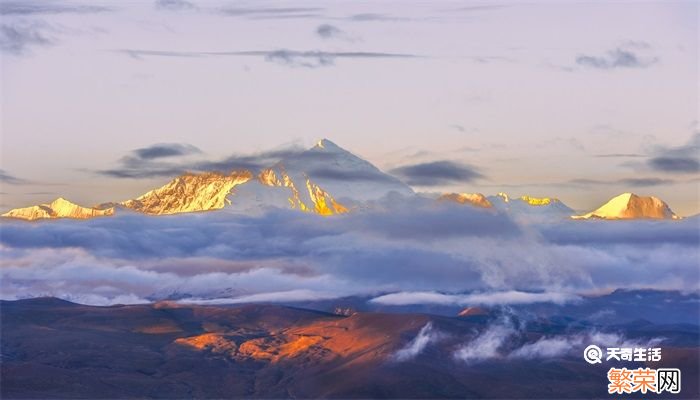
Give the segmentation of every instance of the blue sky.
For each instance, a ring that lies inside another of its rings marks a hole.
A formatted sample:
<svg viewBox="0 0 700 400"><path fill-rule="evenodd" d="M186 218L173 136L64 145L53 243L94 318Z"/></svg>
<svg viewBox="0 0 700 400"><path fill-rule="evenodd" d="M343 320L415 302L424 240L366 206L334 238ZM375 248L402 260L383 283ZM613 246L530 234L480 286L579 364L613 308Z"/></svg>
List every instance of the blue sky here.
<svg viewBox="0 0 700 400"><path fill-rule="evenodd" d="M215 160L235 154L249 154L292 146L310 146L323 136L386 170L428 162L451 161L479 172L447 185L415 187L422 191L500 192L558 197L576 209L590 209L624 190L656 195L667 201L680 215L698 213L698 2L664 1L405 2L192 2L170 0L129 2L4 1L0 4L2 63L1 207L8 208L44 202L60 195L85 204L132 198L168 179L163 177L131 179L104 176L98 172L115 167L131 151L158 143L178 143L200 149L194 156Z"/></svg>

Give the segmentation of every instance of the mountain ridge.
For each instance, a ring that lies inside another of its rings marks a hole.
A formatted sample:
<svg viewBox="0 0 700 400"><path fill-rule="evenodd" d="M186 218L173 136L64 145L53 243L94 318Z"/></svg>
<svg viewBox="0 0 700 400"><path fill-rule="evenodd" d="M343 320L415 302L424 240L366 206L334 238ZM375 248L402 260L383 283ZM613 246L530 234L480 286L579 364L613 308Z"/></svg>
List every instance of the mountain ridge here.
<svg viewBox="0 0 700 400"><path fill-rule="evenodd" d="M59 197L49 203L45 203L38 205L14 209L10 210L2 215L2 217L27 220L54 219L60 218L87 219L96 217L109 216L114 214L114 207L102 209L91 207L83 207L69 201L62 197Z"/></svg>
<svg viewBox="0 0 700 400"><path fill-rule="evenodd" d="M161 215L220 210L239 213L259 213L270 208L287 208L326 216L345 213L362 208L393 193L402 196L415 196L413 189L397 178L383 172L377 167L326 139L321 139L312 148L291 154L269 166L258 169L236 169L226 172L207 171L199 172L187 172L135 198L119 202L111 202L92 207L84 207L60 198L48 203L9 210L2 217L29 220L67 218L84 219L114 215L117 210L129 210L148 215ZM663 201L655 197L640 197L630 193L625 193L610 200L615 205L605 205L587 214L574 216L575 211L555 197L534 197L526 195L515 198L501 192L494 196L486 196L480 193L445 193L436 198L441 202L451 202L510 213L518 218L527 220L580 219L678 218ZM622 211L632 198L635 203L631 208L639 211Z"/></svg>

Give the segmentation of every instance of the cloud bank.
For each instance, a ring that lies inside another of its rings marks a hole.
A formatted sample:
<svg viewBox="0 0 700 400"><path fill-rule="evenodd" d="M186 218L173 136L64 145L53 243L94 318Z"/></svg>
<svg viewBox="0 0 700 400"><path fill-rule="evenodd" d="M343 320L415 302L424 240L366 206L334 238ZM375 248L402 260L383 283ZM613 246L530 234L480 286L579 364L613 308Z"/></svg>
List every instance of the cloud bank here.
<svg viewBox="0 0 700 400"><path fill-rule="evenodd" d="M678 221L565 221L550 224L522 225L499 213L457 205L398 201L394 199L378 209L328 218L287 210L272 210L257 217L230 213L225 209L217 212L155 217L122 213L114 217L84 221L60 220L37 223L2 221L0 227L0 287L3 299L50 295L81 301L117 302L126 299L151 300L172 299L215 300L228 302L297 301L353 296L371 297L377 304L476 304L493 305L576 301L579 292L621 288L698 290L699 235L695 218Z"/></svg>

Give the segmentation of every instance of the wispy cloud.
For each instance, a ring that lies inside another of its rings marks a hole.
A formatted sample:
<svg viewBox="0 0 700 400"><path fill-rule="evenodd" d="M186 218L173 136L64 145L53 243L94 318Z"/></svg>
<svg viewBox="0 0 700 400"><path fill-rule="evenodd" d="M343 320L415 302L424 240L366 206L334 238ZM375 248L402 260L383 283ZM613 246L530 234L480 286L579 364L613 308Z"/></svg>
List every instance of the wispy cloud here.
<svg viewBox="0 0 700 400"><path fill-rule="evenodd" d="M379 304L400 306L401 305L433 304L448 305L470 306L475 305L487 305L491 306L496 305L546 303L565 304L563 303L574 302L580 299L577 295L559 292L548 292L536 293L516 291L505 291L503 292L497 292L479 293L463 295L459 294L447 294L435 292L400 292L380 296L372 299L371 302Z"/></svg>
<svg viewBox="0 0 700 400"><path fill-rule="evenodd" d="M666 339L659 337L643 339L630 339L618 333L603 332L595 329L591 329L569 334L565 333L549 336L543 336L532 342L522 325L516 325L514 320L510 316L505 316L490 324L481 333L454 351L453 357L468 364L472 364L499 359L550 359L573 356L579 356L585 345L594 344L604 347L619 347L642 348L654 347Z"/></svg>
<svg viewBox="0 0 700 400"><path fill-rule="evenodd" d="M474 11L481 11L501 9L510 7L514 6L511 4L477 4L473 5L469 5L448 10L446 11L465 11L469 12Z"/></svg>
<svg viewBox="0 0 700 400"><path fill-rule="evenodd" d="M448 126L450 127L450 128L456 131L464 133L466 132L466 128L464 126L457 124L452 124Z"/></svg>
<svg viewBox="0 0 700 400"><path fill-rule="evenodd" d="M472 182L485 177L475 167L465 164L452 161L443 160L403 166L393 169L389 172L406 181L409 185L422 186L437 186Z"/></svg>
<svg viewBox="0 0 700 400"><path fill-rule="evenodd" d="M145 160L187 155L201 153L201 150L194 146L189 144L173 143L162 143L158 144L155 144L148 147L137 149L133 152L134 156L140 159Z"/></svg>
<svg viewBox="0 0 700 400"><path fill-rule="evenodd" d="M686 157L664 157L662 156L653 158L649 163L651 167L659 171L675 173L696 173L700 172L700 161L694 158Z"/></svg>
<svg viewBox="0 0 700 400"><path fill-rule="evenodd" d="M564 336L562 337L544 337L535 342L526 344L512 352L509 356L511 358L538 359L550 359L564 355L581 346L584 338L581 336Z"/></svg>
<svg viewBox="0 0 700 400"><path fill-rule="evenodd" d="M334 56L328 53L315 51L309 52L301 52L285 50L276 50L265 55L266 60L277 64L295 67L300 67L313 68L325 66L329 66L334 64Z"/></svg>
<svg viewBox="0 0 700 400"><path fill-rule="evenodd" d="M453 355L455 359L459 360L466 363L473 363L501 357L501 348L505 345L506 341L517 333L516 329L509 323L502 324L493 324L475 338L455 351Z"/></svg>
<svg viewBox="0 0 700 400"><path fill-rule="evenodd" d="M280 7L276 8L260 7L222 7L217 10L218 13L225 16L249 18L250 19L283 19L306 18L321 17L324 10L324 8L316 7Z"/></svg>
<svg viewBox="0 0 700 400"><path fill-rule="evenodd" d="M393 355L393 360L401 362L410 360L416 357L425 350L428 345L438 340L441 336L439 332L434 329L432 323L430 322L423 326L414 339L409 342L406 346L399 350Z"/></svg>
<svg viewBox="0 0 700 400"><path fill-rule="evenodd" d="M324 291L301 289L287 291L271 292L248 295L231 298L205 299L189 298L181 302L191 304L233 304L256 303L262 302L269 303L283 303L334 299L338 297L337 293Z"/></svg>
<svg viewBox="0 0 700 400"><path fill-rule="evenodd" d="M658 186L663 185L667 185L676 183L675 181L670 179L654 178L624 178L626 179L621 179L616 182L630 186L641 187Z"/></svg>
<svg viewBox="0 0 700 400"><path fill-rule="evenodd" d="M49 33L52 29L46 22L38 21L9 21L0 25L0 50L11 55L23 55L29 53L32 48L41 47L47 47L55 44L55 40Z"/></svg>
<svg viewBox="0 0 700 400"><path fill-rule="evenodd" d="M170 11L179 11L196 9L197 7L192 3L188 1L184 0L156 0L155 5L156 9Z"/></svg>
<svg viewBox="0 0 700 400"><path fill-rule="evenodd" d="M627 44L608 51L604 54L600 55L589 55L583 54L576 57L576 64L583 67L606 70L630 68L646 68L658 62L658 57L652 57L642 56L638 51L639 46L632 46Z"/></svg>
<svg viewBox="0 0 700 400"><path fill-rule="evenodd" d="M646 155L635 153L610 153L608 154L598 154L594 155L594 157L601 158L642 158L647 157Z"/></svg>
<svg viewBox="0 0 700 400"><path fill-rule="evenodd" d="M347 17L346 19L352 21L364 22L379 21L397 21L405 18L401 18L387 14L381 13L360 13L358 14L354 14Z"/></svg>
<svg viewBox="0 0 700 400"><path fill-rule="evenodd" d="M134 150L119 159L117 168L96 171L97 174L116 178L145 179L157 177L173 177L186 172L212 171L229 172L233 170L249 170L256 172L263 168L269 167L285 158L299 155L305 150L297 146L292 146L280 149L246 155L235 154L219 160L195 160L187 159L183 157L202 154L201 150L191 144L172 143L157 144Z"/></svg>
<svg viewBox="0 0 700 400"><path fill-rule="evenodd" d="M650 177L643 177L641 178L625 178L614 180L608 180L586 179L585 178L579 179L574 179L567 182L568 184L584 186L589 185L600 185L621 186L619 185L634 187L649 187L654 186L669 185L677 183L674 179L669 179Z"/></svg>
<svg viewBox="0 0 700 400"><path fill-rule="evenodd" d="M316 29L316 34L320 37L324 39L345 38L346 36L345 32L339 28L333 25L327 24L321 24Z"/></svg>
<svg viewBox="0 0 700 400"><path fill-rule="evenodd" d="M236 56L243 57L261 57L266 61L281 65L292 67L299 67L314 68L335 65L336 59L396 59L419 58L419 55L399 53L373 52L334 52L313 50L309 51L300 51L284 49L265 51L254 50L254 51L209 52L191 51L171 51L151 50L121 49L116 51L137 59L141 59L145 57L183 57L187 58L202 57Z"/></svg>
<svg viewBox="0 0 700 400"><path fill-rule="evenodd" d="M2 169L0 169L0 183L17 185L29 183L25 180L12 175L6 171Z"/></svg>
<svg viewBox="0 0 700 400"><path fill-rule="evenodd" d="M574 334L555 336L544 336L534 342L527 343L508 354L508 358L519 359L551 359L577 353L588 344L595 344L605 347L615 347L646 348L656 346L664 340L663 338L653 338L645 340L630 340L619 334L615 333L606 333L593 330L591 331Z"/></svg>
<svg viewBox="0 0 700 400"><path fill-rule="evenodd" d="M136 149L123 157L119 161L120 166L113 169L103 170L97 171L98 174L116 178L147 178L167 176L171 177L184 172L188 169L185 161L180 161L177 159L187 156L201 154L201 150L194 146L189 144L177 143L159 143L147 147Z"/></svg>
<svg viewBox="0 0 700 400"><path fill-rule="evenodd" d="M44 14L53 14L76 13L80 14L91 13L97 13L113 11L113 8L88 4L79 4L61 1L45 1L23 0L20 1L4 0L0 4L0 15L15 16L24 16Z"/></svg>

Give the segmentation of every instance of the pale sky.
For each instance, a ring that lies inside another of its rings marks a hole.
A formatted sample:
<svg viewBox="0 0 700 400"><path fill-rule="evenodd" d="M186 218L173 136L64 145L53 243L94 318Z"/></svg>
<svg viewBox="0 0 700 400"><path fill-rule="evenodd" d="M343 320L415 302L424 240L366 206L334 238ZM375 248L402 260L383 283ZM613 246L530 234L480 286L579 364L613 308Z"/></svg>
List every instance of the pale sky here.
<svg viewBox="0 0 700 400"><path fill-rule="evenodd" d="M385 170L445 160L477 172L482 177L414 189L429 192L449 191L523 194L558 197L575 209L591 210L613 196L626 191L661 197L680 215L699 213L698 1L682 1L382 2L144 1L117 2L1 1L2 78L1 209L47 202L60 195L83 205L130 199L169 180L165 177L119 178L98 173L120 167L120 160L134 150L160 143L188 144L202 151L192 157L220 160L233 154L251 154L293 145L310 146L324 136Z"/></svg>

